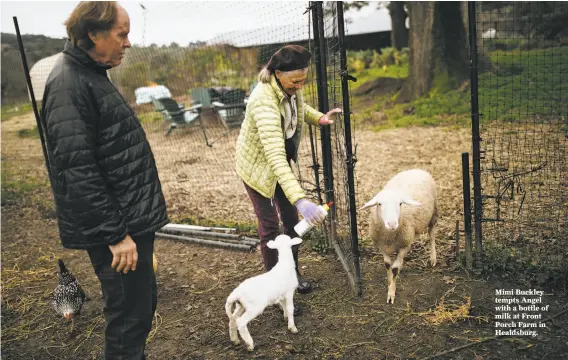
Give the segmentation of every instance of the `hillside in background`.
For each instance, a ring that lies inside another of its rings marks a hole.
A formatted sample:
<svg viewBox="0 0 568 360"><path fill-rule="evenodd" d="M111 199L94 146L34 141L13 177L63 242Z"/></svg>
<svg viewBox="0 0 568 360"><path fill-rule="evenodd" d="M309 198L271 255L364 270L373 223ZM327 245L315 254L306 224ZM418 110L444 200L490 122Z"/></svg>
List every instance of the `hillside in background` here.
<svg viewBox="0 0 568 360"><path fill-rule="evenodd" d="M246 49L223 44L207 46L203 43L195 43L185 48L173 43L159 47L153 44L146 47L134 46L128 50L121 67L109 72L111 79L130 100L134 102L134 90L151 82L164 84L177 96L185 94L191 87L228 86L248 88L256 74L258 57L274 52L275 45L264 46ZM1 85L2 105L20 104L29 102L25 77L16 35L12 34L2 33L2 78ZM30 70L37 61L63 51L65 39L50 38L42 35L22 35L23 41Z"/></svg>
<svg viewBox="0 0 568 360"><path fill-rule="evenodd" d="M16 35L7 33L1 33L1 101L2 105L9 104L15 104L29 101L27 90L25 77ZM43 58L50 56L62 51L65 43L65 38L52 38L41 35L22 35L22 39L28 63L30 69L35 63Z"/></svg>

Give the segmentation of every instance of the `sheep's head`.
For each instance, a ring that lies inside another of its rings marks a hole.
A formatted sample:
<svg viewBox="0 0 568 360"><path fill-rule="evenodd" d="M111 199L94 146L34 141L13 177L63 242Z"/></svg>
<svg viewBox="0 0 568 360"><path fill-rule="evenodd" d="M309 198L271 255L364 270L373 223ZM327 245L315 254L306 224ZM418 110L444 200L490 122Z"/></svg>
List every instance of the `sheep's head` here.
<svg viewBox="0 0 568 360"><path fill-rule="evenodd" d="M399 222L402 204L419 206L422 204L414 200L408 193L398 190L384 189L377 194L362 207L359 209L361 210L369 208L376 207L373 211L375 211L375 216L383 221L386 229L393 231L397 230L399 226Z"/></svg>
<svg viewBox="0 0 568 360"><path fill-rule="evenodd" d="M287 235L279 235L273 240L268 241L266 246L272 249L290 248L294 245L298 245L298 244L302 243L302 239L298 238L297 237L292 239Z"/></svg>

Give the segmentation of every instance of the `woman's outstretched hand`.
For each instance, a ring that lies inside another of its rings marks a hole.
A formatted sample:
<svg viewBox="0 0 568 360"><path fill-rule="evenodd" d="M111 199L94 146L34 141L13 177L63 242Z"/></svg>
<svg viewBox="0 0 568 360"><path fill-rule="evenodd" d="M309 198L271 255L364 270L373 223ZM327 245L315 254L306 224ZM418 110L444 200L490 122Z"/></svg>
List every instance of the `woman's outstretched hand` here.
<svg viewBox="0 0 568 360"><path fill-rule="evenodd" d="M318 122L319 125L326 125L333 124L334 120L333 122L332 118L335 113L342 113L342 109L338 108L336 108L331 110L319 119Z"/></svg>

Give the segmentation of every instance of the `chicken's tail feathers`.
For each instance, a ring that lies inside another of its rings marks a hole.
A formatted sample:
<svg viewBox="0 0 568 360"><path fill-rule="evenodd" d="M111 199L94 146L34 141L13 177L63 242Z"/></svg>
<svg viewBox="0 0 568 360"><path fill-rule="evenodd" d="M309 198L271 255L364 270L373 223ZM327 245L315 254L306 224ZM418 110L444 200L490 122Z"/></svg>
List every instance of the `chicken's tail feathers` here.
<svg viewBox="0 0 568 360"><path fill-rule="evenodd" d="M59 271L61 274L65 273L69 272L68 271L62 259L60 259L58 260L59 266Z"/></svg>

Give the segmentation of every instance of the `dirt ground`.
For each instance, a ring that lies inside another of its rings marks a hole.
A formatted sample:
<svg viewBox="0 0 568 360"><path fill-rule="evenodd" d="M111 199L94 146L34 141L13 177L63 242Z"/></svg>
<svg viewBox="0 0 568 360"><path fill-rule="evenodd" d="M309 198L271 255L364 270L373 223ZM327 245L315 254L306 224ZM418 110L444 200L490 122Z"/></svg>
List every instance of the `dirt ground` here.
<svg viewBox="0 0 568 360"><path fill-rule="evenodd" d="M209 126L212 120L208 117L206 130L209 140L220 139L211 147L206 146L200 127L175 130L169 137L165 136L165 126L159 122L145 127L155 155L165 193L174 217L184 216L217 220L231 219L243 222L256 222L254 211L242 184L234 170L234 152L238 129L228 133L219 127ZM366 131L355 131L354 146L357 152L356 175L357 207L361 206L380 190L381 186L398 171L416 167L422 168L433 173L439 187L441 221L439 231L444 234L452 232L463 206L458 202L446 199L462 199L461 152L471 150L470 130L466 129L431 128L386 130L380 132ZM312 162L307 128L299 152L298 166L293 170L304 179L313 179ZM358 217L358 224L364 238L366 234L367 215L364 211ZM339 128L337 136L343 136ZM338 184L341 179L334 179Z"/></svg>
<svg viewBox="0 0 568 360"><path fill-rule="evenodd" d="M248 326L257 348L252 352L230 343L224 303L231 290L241 281L263 271L259 253L243 253L157 239L159 305L147 347L148 359L423 359L427 358L448 359L564 359L568 357L566 294L554 289L544 288L543 304L551 306L542 316L546 324L536 337L495 337L495 289L530 288L500 274L481 276L466 271L454 260L451 238L456 220L461 218L461 152L470 149L468 129L414 128L376 132L358 131L355 136L358 144L358 202L365 202L394 173L404 168L421 167L432 172L439 184L440 222L437 240L439 263L434 269L426 266L427 252L421 242L414 244L398 280L396 304L386 305L386 276L382 259L370 248L362 247L363 296L359 298L352 292L340 263L334 254L321 255L304 246L300 261L305 275L314 281L315 289L310 295L295 295L305 312L295 320L300 333L290 334L278 308L269 308ZM104 321L100 287L85 252L61 249L49 190L46 186L45 168L38 138L18 138L17 130L34 126L33 116L2 121L2 166L8 173L1 180L41 183L40 187L26 187L24 193L11 193L2 203L2 359L102 359ZM189 139L202 139L197 129L175 133L165 139L161 130L149 133L172 217L187 214L216 219L253 219L241 185L221 180L231 177L230 146L214 148L212 154L190 143ZM63 258L82 284L89 298L73 333L69 333L69 324L54 313L49 299L56 284L57 258ZM366 234L366 214L359 214L359 226L364 240ZM214 174L206 172L206 165L216 166Z"/></svg>

